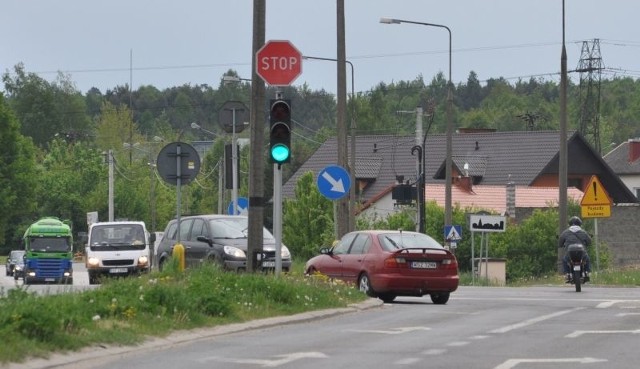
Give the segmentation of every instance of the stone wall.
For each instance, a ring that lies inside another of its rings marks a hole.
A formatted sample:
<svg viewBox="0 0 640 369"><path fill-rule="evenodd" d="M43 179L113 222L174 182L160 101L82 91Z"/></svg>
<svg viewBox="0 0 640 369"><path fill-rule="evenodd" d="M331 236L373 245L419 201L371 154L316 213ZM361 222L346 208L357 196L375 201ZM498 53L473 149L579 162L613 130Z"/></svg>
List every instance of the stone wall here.
<svg viewBox="0 0 640 369"><path fill-rule="evenodd" d="M597 218L597 234L595 234L595 229L590 232L595 239L597 235L598 245L605 245L609 248L611 256L611 266L616 267L628 266L633 265L640 266L640 204L623 204L611 206L611 218ZM519 221L528 217L533 213L534 209L530 208L516 208L516 219ZM595 256L590 254L593 267L595 267Z"/></svg>

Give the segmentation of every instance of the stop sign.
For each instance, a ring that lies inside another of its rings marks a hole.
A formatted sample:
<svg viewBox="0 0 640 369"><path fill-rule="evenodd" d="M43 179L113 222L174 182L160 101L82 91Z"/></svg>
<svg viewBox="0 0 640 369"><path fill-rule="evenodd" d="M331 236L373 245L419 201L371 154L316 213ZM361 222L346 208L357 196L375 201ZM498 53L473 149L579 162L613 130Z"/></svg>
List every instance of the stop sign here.
<svg viewBox="0 0 640 369"><path fill-rule="evenodd" d="M288 40L271 40L256 52L256 73L268 84L274 86L288 86L302 73L302 55Z"/></svg>

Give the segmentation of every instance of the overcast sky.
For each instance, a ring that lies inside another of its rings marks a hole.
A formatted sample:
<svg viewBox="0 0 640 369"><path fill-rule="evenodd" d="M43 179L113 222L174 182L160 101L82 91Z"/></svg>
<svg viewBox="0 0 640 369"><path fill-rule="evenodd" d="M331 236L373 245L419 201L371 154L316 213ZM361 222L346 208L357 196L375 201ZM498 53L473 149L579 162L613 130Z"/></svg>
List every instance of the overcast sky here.
<svg viewBox="0 0 640 369"><path fill-rule="evenodd" d="M187 84L206 84L217 87L223 74L229 69L235 69L242 78L251 78L253 0L119 0L101 1L79 0L1 0L0 17L0 71L5 72L22 61L27 72L34 72L49 80L55 79L57 70L68 73L82 93L95 86L104 91L132 83L134 90L141 85L153 85L160 89ZM347 59L355 66L355 91L368 91L379 83L414 79L422 75L428 83L438 71L448 75L448 34L445 29L411 24L388 25L378 22L383 17L446 25L452 30L452 78L455 83L466 82L470 71L475 71L482 82L490 78L506 77L512 82L538 75L547 80L558 81L562 38L562 0L345 0ZM619 75L640 77L640 0L566 0L566 42L569 70L577 68L584 42L599 39L602 62L606 68L603 79ZM290 40L304 55L336 59L336 0L266 0L266 40ZM303 64L303 72L293 84L298 86L306 83L312 90L336 91L336 67L334 62L306 60ZM350 68L346 79L350 81Z"/></svg>

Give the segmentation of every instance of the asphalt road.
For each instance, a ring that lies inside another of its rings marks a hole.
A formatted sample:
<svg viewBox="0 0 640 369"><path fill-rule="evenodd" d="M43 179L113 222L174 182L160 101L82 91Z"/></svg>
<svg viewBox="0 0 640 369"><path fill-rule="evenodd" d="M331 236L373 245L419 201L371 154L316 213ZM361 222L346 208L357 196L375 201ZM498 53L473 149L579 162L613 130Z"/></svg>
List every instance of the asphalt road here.
<svg viewBox="0 0 640 369"><path fill-rule="evenodd" d="M353 369L376 368L431 368L544 369L565 367L618 369L636 367L640 354L637 349L640 327L640 288L607 288L588 285L578 294L569 286L550 286L519 288L462 287L453 294L447 305L433 305L428 298L400 298L392 304L381 304L372 299L361 307L311 313L175 334L134 348L94 348L68 355L56 355L47 360L34 361L10 368L94 368L98 369L132 367L139 369L207 368L346 368Z"/></svg>

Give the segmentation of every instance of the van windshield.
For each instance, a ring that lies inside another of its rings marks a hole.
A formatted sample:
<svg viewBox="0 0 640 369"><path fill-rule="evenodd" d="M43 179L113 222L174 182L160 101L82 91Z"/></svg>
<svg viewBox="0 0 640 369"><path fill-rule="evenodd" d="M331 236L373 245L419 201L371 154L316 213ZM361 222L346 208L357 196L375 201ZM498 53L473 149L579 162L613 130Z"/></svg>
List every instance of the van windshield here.
<svg viewBox="0 0 640 369"><path fill-rule="evenodd" d="M142 250L146 248L146 244L144 228L139 224L114 224L112 225L96 225L91 230L89 245L93 251L121 250Z"/></svg>

